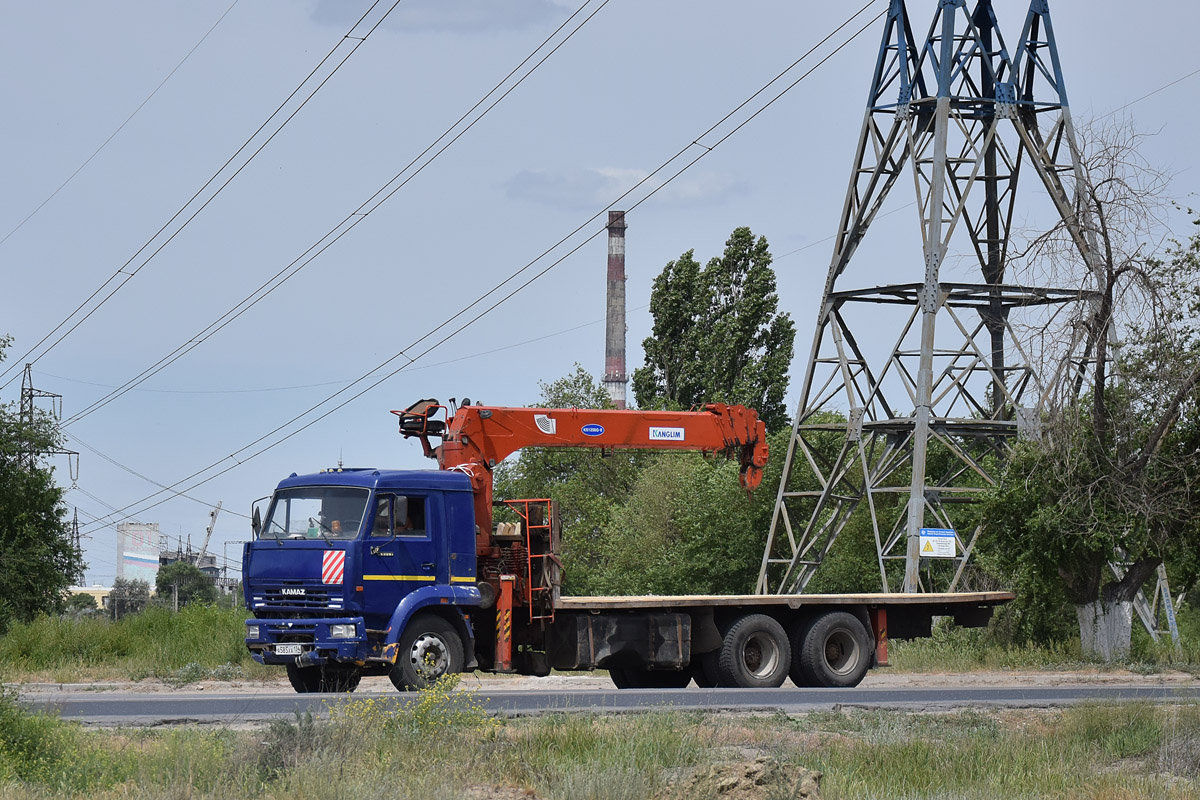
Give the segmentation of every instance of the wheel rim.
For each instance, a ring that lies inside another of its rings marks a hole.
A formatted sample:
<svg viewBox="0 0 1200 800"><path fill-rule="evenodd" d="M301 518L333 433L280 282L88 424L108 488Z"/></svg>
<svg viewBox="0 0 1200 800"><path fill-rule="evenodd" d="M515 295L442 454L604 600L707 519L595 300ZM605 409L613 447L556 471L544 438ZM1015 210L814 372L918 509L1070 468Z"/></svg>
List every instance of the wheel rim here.
<svg viewBox="0 0 1200 800"><path fill-rule="evenodd" d="M750 674L759 679L764 679L774 674L778 668L781 660L781 654L777 642L771 637L764 633L755 633L747 639L742 653L743 663Z"/></svg>
<svg viewBox="0 0 1200 800"><path fill-rule="evenodd" d="M832 671L840 675L849 674L855 670L860 658L859 645L852 632L844 629L832 631L826 639L824 647L824 654L826 663Z"/></svg>
<svg viewBox="0 0 1200 800"><path fill-rule="evenodd" d="M433 679L441 676L448 670L449 662L449 654L445 644L438 636L431 634L422 634L414 641L410 654L410 660L415 672L422 677L428 679Z"/></svg>

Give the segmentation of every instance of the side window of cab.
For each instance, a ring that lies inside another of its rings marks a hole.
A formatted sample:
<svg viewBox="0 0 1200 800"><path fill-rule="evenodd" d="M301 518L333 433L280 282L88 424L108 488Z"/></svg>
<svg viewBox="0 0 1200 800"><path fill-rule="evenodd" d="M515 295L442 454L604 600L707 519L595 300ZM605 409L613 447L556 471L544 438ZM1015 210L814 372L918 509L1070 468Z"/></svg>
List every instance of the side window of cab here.
<svg viewBox="0 0 1200 800"><path fill-rule="evenodd" d="M377 496L374 521L371 533L372 538L392 538L398 536L424 536L426 531L425 524L425 497L387 494L382 494Z"/></svg>
<svg viewBox="0 0 1200 800"><path fill-rule="evenodd" d="M396 501L393 508L397 525L397 535L423 537L426 533L425 498L420 496L411 496L397 496Z"/></svg>

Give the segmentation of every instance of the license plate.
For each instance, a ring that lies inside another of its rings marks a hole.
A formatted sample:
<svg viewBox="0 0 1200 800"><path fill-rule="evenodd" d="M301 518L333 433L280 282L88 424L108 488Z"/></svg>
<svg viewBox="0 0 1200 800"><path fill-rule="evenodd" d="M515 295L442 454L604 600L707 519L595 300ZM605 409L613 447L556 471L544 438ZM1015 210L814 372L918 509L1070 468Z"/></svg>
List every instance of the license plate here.
<svg viewBox="0 0 1200 800"><path fill-rule="evenodd" d="M275 655L281 655L293 656L302 654L302 645L297 643L285 643L275 645Z"/></svg>

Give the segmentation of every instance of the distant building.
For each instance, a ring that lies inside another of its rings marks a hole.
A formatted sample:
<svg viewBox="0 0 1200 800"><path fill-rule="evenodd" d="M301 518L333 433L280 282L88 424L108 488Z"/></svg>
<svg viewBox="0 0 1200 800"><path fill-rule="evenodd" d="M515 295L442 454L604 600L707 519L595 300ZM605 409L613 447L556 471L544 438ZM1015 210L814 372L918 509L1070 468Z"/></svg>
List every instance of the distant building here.
<svg viewBox="0 0 1200 800"><path fill-rule="evenodd" d="M191 550L189 544L189 549L185 551L181 549L176 551L162 550L157 553L157 560L159 568L181 561L192 564L198 568L206 577L215 582L220 578L221 569L218 565L216 555L206 553L201 557L199 553Z"/></svg>
<svg viewBox="0 0 1200 800"><path fill-rule="evenodd" d="M159 523L124 522L117 525L117 575L118 579L146 581L152 588L155 584L159 563Z"/></svg>
<svg viewBox="0 0 1200 800"><path fill-rule="evenodd" d="M70 586L68 592L68 596L78 594L85 594L91 596L94 600L96 604L96 608L102 610L108 610L108 605L109 597L112 591L111 587L105 587L98 584L94 584L90 586Z"/></svg>

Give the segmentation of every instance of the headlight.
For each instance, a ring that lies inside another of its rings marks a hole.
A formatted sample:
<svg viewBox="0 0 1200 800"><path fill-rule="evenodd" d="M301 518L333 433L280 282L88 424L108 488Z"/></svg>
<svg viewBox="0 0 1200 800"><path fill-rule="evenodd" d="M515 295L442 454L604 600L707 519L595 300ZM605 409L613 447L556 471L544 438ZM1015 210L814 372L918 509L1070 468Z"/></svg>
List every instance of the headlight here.
<svg viewBox="0 0 1200 800"><path fill-rule="evenodd" d="M247 625L246 628L247 634L246 638L251 639L256 639L260 638L260 630L258 625Z"/></svg>
<svg viewBox="0 0 1200 800"><path fill-rule="evenodd" d="M354 624L336 624L329 627L330 637L336 639L354 638L357 634L357 626Z"/></svg>

